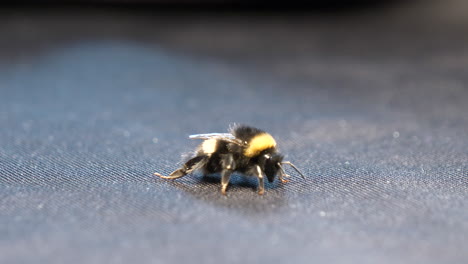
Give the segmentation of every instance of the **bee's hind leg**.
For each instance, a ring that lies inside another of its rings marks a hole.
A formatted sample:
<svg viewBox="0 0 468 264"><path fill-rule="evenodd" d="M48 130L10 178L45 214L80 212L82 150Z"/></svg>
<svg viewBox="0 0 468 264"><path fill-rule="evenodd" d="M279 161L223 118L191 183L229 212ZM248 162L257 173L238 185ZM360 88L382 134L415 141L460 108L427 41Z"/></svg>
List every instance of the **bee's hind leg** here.
<svg viewBox="0 0 468 264"><path fill-rule="evenodd" d="M207 156L201 155L193 158L187 161L182 167L178 169L173 172L168 176L161 175L160 173L154 173L154 175L158 176L165 179L177 179L182 177L188 174L202 166L203 163L206 162Z"/></svg>
<svg viewBox="0 0 468 264"><path fill-rule="evenodd" d="M170 179L175 179L180 178L188 174L184 168L180 168L171 173L169 176L165 176L159 173L154 173L154 175L161 177L159 178Z"/></svg>

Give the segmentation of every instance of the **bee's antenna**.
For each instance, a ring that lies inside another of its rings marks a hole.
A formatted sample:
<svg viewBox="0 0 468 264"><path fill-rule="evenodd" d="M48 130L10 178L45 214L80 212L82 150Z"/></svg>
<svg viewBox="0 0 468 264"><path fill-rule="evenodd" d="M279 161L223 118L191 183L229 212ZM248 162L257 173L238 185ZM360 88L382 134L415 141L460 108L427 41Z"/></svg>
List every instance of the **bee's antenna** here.
<svg viewBox="0 0 468 264"><path fill-rule="evenodd" d="M301 177L305 180L306 178L305 177L296 166L289 161L284 161L286 162L281 162L281 164L285 164L289 165L294 169L295 169L297 173L301 175Z"/></svg>

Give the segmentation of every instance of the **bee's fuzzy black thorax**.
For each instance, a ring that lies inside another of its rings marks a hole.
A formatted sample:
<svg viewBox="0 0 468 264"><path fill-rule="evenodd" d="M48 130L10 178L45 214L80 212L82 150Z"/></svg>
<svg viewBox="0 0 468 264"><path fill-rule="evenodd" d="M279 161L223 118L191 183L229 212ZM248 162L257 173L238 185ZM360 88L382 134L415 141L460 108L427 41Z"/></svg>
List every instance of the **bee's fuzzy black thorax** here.
<svg viewBox="0 0 468 264"><path fill-rule="evenodd" d="M265 133L265 131L252 127L244 125L239 125L232 128L231 132L235 137L244 141L248 141L254 137L255 136L260 134Z"/></svg>

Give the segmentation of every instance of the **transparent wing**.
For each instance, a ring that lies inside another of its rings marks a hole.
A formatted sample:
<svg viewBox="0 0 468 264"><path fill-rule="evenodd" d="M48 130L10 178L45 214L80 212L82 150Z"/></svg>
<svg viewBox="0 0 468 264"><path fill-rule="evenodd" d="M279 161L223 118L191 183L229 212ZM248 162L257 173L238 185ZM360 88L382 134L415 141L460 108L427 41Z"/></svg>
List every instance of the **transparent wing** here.
<svg viewBox="0 0 468 264"><path fill-rule="evenodd" d="M206 134L200 134L190 135L189 138L192 139L206 139L204 140L211 139L228 139L232 140L236 139L232 134L228 133L208 133Z"/></svg>
<svg viewBox="0 0 468 264"><path fill-rule="evenodd" d="M240 140L235 138L232 134L228 133L208 133L206 134L200 134L190 135L189 138L192 139L204 139L202 140L214 139L226 141L232 143L239 145L243 145L243 142Z"/></svg>

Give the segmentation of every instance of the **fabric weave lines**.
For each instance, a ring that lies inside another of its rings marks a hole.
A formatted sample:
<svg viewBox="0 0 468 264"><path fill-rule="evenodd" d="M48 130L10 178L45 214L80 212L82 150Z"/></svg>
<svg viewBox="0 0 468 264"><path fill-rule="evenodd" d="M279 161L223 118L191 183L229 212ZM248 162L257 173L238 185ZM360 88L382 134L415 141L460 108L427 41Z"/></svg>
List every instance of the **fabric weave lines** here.
<svg viewBox="0 0 468 264"><path fill-rule="evenodd" d="M468 19L455 11L462 2L454 1L453 8L423 7L417 4L412 11L379 10L347 16L321 14L272 16L199 14L169 17L150 13L137 14L99 10L1 10L0 26L0 263L361 263L465 263L468 259L468 74ZM174 181L163 180L151 175L155 172L167 174L176 169L200 141L187 139L190 134L225 132L232 122L249 124L269 132L274 136L282 153L307 175L305 182L291 169L292 180L288 184L267 183L265 196L257 196L255 179L233 175L227 198L220 194L220 176L202 177L196 174Z"/></svg>

